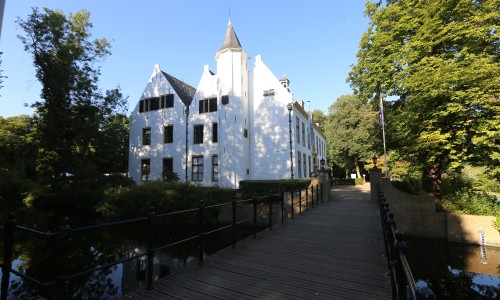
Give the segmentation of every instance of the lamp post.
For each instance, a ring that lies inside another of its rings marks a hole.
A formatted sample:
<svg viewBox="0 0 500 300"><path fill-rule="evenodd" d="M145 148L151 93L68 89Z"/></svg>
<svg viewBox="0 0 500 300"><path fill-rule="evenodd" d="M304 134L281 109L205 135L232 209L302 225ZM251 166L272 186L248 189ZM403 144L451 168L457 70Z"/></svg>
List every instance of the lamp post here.
<svg viewBox="0 0 500 300"><path fill-rule="evenodd" d="M295 178L294 177L293 168L293 158L292 139L292 129L291 125L292 119L291 120L292 103L288 103L287 106L287 107L289 114L289 141L290 151L291 173L291 179Z"/></svg>
<svg viewBox="0 0 500 300"><path fill-rule="evenodd" d="M320 161L320 166L321 170L325 170L325 162L326 162L324 158L323 157Z"/></svg>
<svg viewBox="0 0 500 300"><path fill-rule="evenodd" d="M188 122L189 110L189 106L186 105L184 109L185 116L186 130L185 151L186 151L185 156L186 154L185 171L185 180L187 183L188 179Z"/></svg>

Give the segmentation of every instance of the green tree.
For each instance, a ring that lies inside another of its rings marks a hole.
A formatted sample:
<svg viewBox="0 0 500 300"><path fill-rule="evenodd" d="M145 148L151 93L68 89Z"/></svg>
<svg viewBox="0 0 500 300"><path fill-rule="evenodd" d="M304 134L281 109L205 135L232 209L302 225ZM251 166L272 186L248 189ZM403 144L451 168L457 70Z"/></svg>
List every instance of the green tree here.
<svg viewBox="0 0 500 300"><path fill-rule="evenodd" d="M21 194L27 191L29 183L27 179L33 179L35 174L34 169L34 156L36 152L36 144L33 138L33 123L31 118L25 114L20 116L10 117L6 118L0 117L0 200L6 200L12 203L17 203L22 199Z"/></svg>
<svg viewBox="0 0 500 300"><path fill-rule="evenodd" d="M360 162L368 160L373 156L377 141L372 137L376 129L375 113L367 100L359 95L342 95L329 108L329 114L328 119L325 125L325 134L328 141L328 159L344 169L346 178L352 169L356 170L358 177L361 177L360 168Z"/></svg>
<svg viewBox="0 0 500 300"><path fill-rule="evenodd" d="M129 137L129 124L130 120L127 114L127 97L122 96L121 89L117 88L112 90L106 91L106 96L103 98L105 103L101 112L103 121L100 128L101 138L97 152L99 166L99 170L103 173L126 173L128 169Z"/></svg>
<svg viewBox="0 0 500 300"><path fill-rule="evenodd" d="M36 109L35 120L36 124L35 131L39 144L37 159L37 170L42 177L49 181L64 177L69 173L77 177L90 177L97 169L94 162L101 120L100 112L105 102L96 87L100 69L94 65L109 54L110 43L105 39L92 40L89 31L92 25L89 20L90 12L80 11L75 14L70 14L66 17L61 11L45 9L41 13L36 7L26 20L17 19L17 23L24 32L24 36L18 35L26 51L32 54L37 78L42 83L41 99L31 106Z"/></svg>
<svg viewBox="0 0 500 300"><path fill-rule="evenodd" d="M327 121L327 117L323 112L322 110L316 109L312 112L313 123L318 124L321 129L324 130L326 121Z"/></svg>
<svg viewBox="0 0 500 300"><path fill-rule="evenodd" d="M391 112L394 147L412 163L421 166L424 174L424 188L440 197L441 192L441 176L444 170L458 168L465 162L488 166L493 173L500 177L500 34L498 30L500 10L497 0L472 1L468 0L426 0L422 1L400 0L372 3L367 1L365 13L371 20L368 30L361 39L356 63L349 74L349 80L355 91L372 99L377 99L381 92L398 97Z"/></svg>

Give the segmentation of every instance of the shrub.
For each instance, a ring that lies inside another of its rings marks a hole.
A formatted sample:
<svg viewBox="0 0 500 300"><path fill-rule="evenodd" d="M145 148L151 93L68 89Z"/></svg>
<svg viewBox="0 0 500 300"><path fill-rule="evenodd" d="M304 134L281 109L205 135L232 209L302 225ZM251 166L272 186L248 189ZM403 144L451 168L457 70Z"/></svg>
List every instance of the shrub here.
<svg viewBox="0 0 500 300"><path fill-rule="evenodd" d="M204 200L206 205L229 202L236 193L236 190L211 187L197 187L188 183L178 182L165 182L157 181L122 187L108 189L105 193L104 200L97 206L97 211L105 217L109 219L125 219L146 216L150 207L154 207L155 211L161 213L194 208L199 206L200 200Z"/></svg>
<svg viewBox="0 0 500 300"><path fill-rule="evenodd" d="M495 196L489 195L485 192L477 192L467 187L462 187L462 188L453 193L446 195L442 201L442 205L444 208L454 212L464 214L481 215L496 216L500 214L500 204Z"/></svg>
<svg viewBox="0 0 500 300"><path fill-rule="evenodd" d="M310 179L296 179L292 180L288 179L284 179L282 180L246 180L240 181L241 199L247 199L252 198L254 195L259 196L270 195L270 194L286 192L293 190L303 189L309 186L311 181Z"/></svg>

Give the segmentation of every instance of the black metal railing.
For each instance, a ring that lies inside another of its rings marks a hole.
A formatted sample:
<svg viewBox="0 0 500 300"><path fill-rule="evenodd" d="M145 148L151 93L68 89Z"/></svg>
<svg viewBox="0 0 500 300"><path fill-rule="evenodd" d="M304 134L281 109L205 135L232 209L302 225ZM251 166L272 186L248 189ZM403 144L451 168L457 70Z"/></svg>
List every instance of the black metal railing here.
<svg viewBox="0 0 500 300"><path fill-rule="evenodd" d="M323 187L318 185L305 188L305 198L303 190L291 190L287 201L284 193L275 194L242 200L234 198L231 202L206 206L202 199L197 208L167 213L156 214L154 207L150 207L147 217L143 217L115 222L76 228L71 228L68 217L63 218L58 231L54 232L44 232L34 229L17 225L15 215L9 214L8 219L0 229L3 236L3 250L2 279L0 293L0 299L4 300L8 298L11 273L40 287L58 286L59 298L69 298L67 286L70 281L97 271L101 271L126 262L145 257L147 263L146 274L147 290L154 290L153 279L153 258L155 254L162 250L190 242L197 242L198 254L198 263L203 265L205 253L205 240L207 236L228 229L232 229L232 247L236 248L237 238L237 225L251 222L253 227L253 238L256 238L259 227L258 222L267 217L267 227L270 231L276 222L272 215L280 215L282 224L286 218L293 218L297 205L300 214L305 201L305 210L323 201L320 191ZM106 228L113 228L120 225L128 225L130 224L140 224L147 229L147 244L146 251L137 253L128 257L108 263L103 264L87 270L72 274L67 274L66 265L71 256L69 250L72 236L77 233L81 234ZM52 280L45 281L32 277L12 268L13 249L16 243L16 232L24 232L30 235L54 240L57 245L58 252L58 276ZM171 218L175 216L183 216L187 214L197 214L197 233L189 237L155 246L159 237L154 227L159 225L161 220ZM223 209L231 206L231 222L222 222L222 226L214 228L206 226L205 218L208 209ZM253 213L249 216L238 216L237 208L242 205L253 206ZM294 203L294 195L298 195L299 200ZM258 207L262 208L260 214Z"/></svg>
<svg viewBox="0 0 500 300"><path fill-rule="evenodd" d="M389 208L389 204L386 200L380 183L377 183L377 190L381 221L385 246L385 254L387 258L387 264L391 278L391 282L393 291L393 299L400 300L410 299L414 300L421 299L436 299L433 291L427 287L418 287L416 284L406 257L406 244L404 240L404 235L403 231L397 229L394 215Z"/></svg>

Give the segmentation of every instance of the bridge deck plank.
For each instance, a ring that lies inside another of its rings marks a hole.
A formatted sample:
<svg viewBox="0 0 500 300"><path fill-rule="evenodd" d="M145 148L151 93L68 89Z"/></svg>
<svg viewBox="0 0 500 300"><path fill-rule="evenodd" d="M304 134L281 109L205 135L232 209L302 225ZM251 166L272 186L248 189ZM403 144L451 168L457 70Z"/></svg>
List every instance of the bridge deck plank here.
<svg viewBox="0 0 500 300"><path fill-rule="evenodd" d="M126 295L124 299L327 299L392 299L390 278L385 275L387 268L380 227L377 204L370 201L369 186L336 186L332 191L333 201L307 211L282 225L274 226L272 231L266 230L258 234L256 241L250 238L238 243L236 249L227 248L207 258L204 265L192 265L162 278L155 282L155 291L136 290Z"/></svg>

